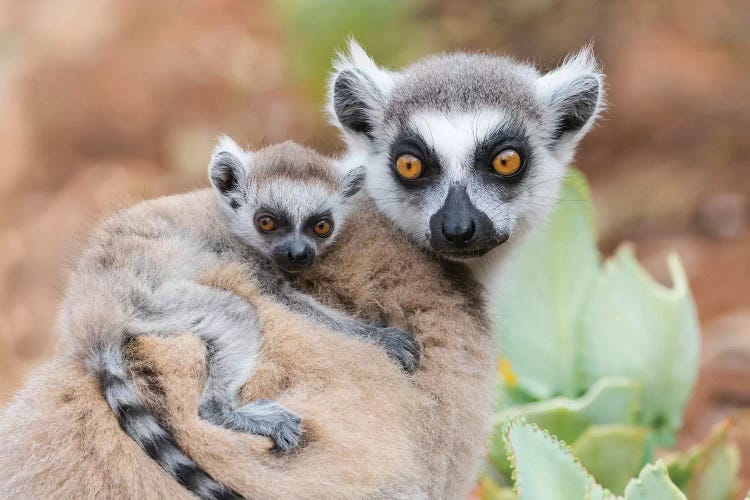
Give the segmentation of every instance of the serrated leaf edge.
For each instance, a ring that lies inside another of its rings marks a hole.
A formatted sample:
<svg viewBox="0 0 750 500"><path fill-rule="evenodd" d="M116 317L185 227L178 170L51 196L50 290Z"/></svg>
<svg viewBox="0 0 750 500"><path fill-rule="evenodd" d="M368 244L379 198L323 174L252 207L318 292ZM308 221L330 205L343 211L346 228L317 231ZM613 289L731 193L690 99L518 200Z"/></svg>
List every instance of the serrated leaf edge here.
<svg viewBox="0 0 750 500"><path fill-rule="evenodd" d="M520 417L518 418L510 418L503 424L501 432L506 451L508 461L511 464L512 474L511 478L514 485L514 491L518 494L520 499L521 494L517 474L518 474L516 457L511 442L510 433L513 428L518 425L527 426L534 432L541 433L544 439L557 445L561 452L569 456L573 461L591 481L586 490L590 490L592 483L601 487L603 492L612 496L611 492L597 483L589 471L582 465L578 459L572 452L571 448L562 440L558 439L546 430L539 427L533 423L527 422L525 418Z"/></svg>
<svg viewBox="0 0 750 500"><path fill-rule="evenodd" d="M559 408L567 410L573 413L581 411L594 401L609 384L632 385L642 391L642 384L638 381L629 377L613 376L609 376L601 378L591 385L585 394L578 398L556 397L544 400L513 406L500 411L494 416L494 426L501 424L509 419L522 417L518 413L539 410L559 405ZM640 397L633 402L628 410L630 415L635 416L640 411L641 403Z"/></svg>

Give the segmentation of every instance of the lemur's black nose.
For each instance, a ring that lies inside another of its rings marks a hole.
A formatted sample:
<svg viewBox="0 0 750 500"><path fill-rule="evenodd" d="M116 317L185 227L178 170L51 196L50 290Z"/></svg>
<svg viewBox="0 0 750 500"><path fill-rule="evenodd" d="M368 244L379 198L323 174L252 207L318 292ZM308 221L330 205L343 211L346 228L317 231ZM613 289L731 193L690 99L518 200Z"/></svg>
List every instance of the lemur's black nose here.
<svg viewBox="0 0 750 500"><path fill-rule="evenodd" d="M290 262L297 264L302 264L308 261L311 253L306 245L302 244L303 245L294 245L290 247L287 253L287 257Z"/></svg>
<svg viewBox="0 0 750 500"><path fill-rule="evenodd" d="M474 205L468 194L465 186L455 185L450 187L444 204L430 219L430 243L433 249L448 257L467 258L483 255L507 239L507 235L503 238L498 233L489 217Z"/></svg>
<svg viewBox="0 0 750 500"><path fill-rule="evenodd" d="M451 220L443 223L441 230L444 238L455 245L459 246L468 244L472 239L476 230L476 225L474 221L469 219L462 219L460 220Z"/></svg>
<svg viewBox="0 0 750 500"><path fill-rule="evenodd" d="M432 231L439 231L438 238L442 237L444 244L455 249L463 249L469 247L477 233L477 222L481 214L474 206L469 198L465 187L452 186L449 190L444 206L438 211L430 222L433 227Z"/></svg>

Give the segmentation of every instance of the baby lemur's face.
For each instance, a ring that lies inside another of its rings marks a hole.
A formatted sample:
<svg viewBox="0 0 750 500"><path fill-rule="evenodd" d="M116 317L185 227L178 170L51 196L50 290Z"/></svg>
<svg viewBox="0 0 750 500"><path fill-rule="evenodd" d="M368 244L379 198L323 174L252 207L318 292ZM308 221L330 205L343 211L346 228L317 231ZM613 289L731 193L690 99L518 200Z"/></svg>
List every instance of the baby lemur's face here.
<svg viewBox="0 0 750 500"><path fill-rule="evenodd" d="M287 272L296 272L312 264L317 256L331 244L348 215L351 198L360 190L365 178L364 167L340 173L334 161L291 141L267 147L255 152L245 151L227 137L223 137L214 151L209 168L209 178L226 215L233 233L256 250L273 261L279 268Z"/></svg>
<svg viewBox="0 0 750 500"><path fill-rule="evenodd" d="M546 216L556 199L561 182L576 145L590 127L603 103L603 78L589 50L585 50L554 70L541 75L534 67L507 58L481 54L454 54L429 57L396 72L379 67L354 41L339 59L330 83L329 110L348 143L348 161L367 166L366 190L382 212L417 242L444 257L457 261L482 256Z"/></svg>

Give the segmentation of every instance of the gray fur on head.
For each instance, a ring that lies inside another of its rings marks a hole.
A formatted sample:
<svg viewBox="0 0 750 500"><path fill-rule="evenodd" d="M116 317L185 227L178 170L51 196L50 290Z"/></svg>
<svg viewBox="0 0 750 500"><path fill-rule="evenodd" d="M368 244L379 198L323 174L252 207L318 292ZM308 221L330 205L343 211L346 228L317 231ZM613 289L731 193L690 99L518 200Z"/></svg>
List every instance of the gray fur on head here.
<svg viewBox="0 0 750 500"><path fill-rule="evenodd" d="M213 152L208 168L208 176L218 202L226 216L231 231L259 253L278 262L285 262L290 251L298 250L310 258L307 265L334 241L337 233L344 224L351 208L353 197L360 191L365 179L365 169L361 165L345 169L331 159L291 141L266 147L254 152L245 150L226 135L220 138ZM279 227L271 232L262 232L256 223L262 215L274 217ZM324 218L332 224L331 232L323 237L314 232L314 224Z"/></svg>
<svg viewBox="0 0 750 500"><path fill-rule="evenodd" d="M604 105L603 77L589 46L563 62L559 67L543 74L534 67L506 57L460 53L430 56L395 72L379 67L356 42L350 41L348 51L338 56L329 85L328 112L348 143L347 161L368 165L366 188L381 210L416 241L449 258L468 258L482 255L546 215L557 196L561 179L578 143L594 123ZM511 181L493 174L492 160L502 148L511 148L522 154L523 171ZM417 156L429 171L416 182L406 183L395 173L394 165L399 153ZM435 233L462 225L467 229L465 242L443 244Z"/></svg>

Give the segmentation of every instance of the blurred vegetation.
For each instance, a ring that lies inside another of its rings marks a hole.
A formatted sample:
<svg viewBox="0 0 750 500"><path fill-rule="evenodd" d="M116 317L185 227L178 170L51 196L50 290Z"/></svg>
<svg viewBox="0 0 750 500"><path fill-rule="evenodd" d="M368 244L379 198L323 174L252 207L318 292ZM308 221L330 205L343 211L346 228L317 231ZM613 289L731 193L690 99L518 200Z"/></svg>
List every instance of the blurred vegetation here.
<svg viewBox="0 0 750 500"><path fill-rule="evenodd" d="M526 423L523 419L507 423L503 431L503 439L507 445L509 459L513 464L515 482L520 500L546 499L551 500L585 499L610 500L687 500L685 495L671 482L665 465L660 461L645 466L636 477L629 480L621 489L622 496L617 496L597 482L565 445L533 424ZM485 481L481 486L481 500L503 500L514 497L508 488L499 488ZM726 497L715 497L719 500L725 500Z"/></svg>
<svg viewBox="0 0 750 500"><path fill-rule="evenodd" d="M674 453L661 468L660 487L645 488L642 497L634 494L635 478L654 467L656 448L672 448L682 425L684 411L698 373L700 334L694 302L679 257L669 255L670 288L655 283L635 259L631 245L625 245L606 262L601 262L597 251L589 191L582 175L574 170L565 178L560 198L548 221L509 255L510 263L504 275L503 293L493 303L496 314L496 336L502 351L498 361L495 425L490 442L488 465L479 489L484 499L509 497L513 485L521 499L558 499L588 498L603 487L626 498L686 498L675 485L692 500L730 500L739 464L737 448L728 439L728 422L715 432L703 445L684 454ZM563 449L555 440L570 444L570 450ZM601 498L615 498L605 493Z"/></svg>
<svg viewBox="0 0 750 500"><path fill-rule="evenodd" d="M331 60L335 51L344 49L349 38L353 37L367 48L369 54L379 63L390 66L401 66L426 53L431 45L427 39L427 27L415 21L420 8L424 8L424 2L420 0L395 1L391 0L327 0L323 2L312 2L308 0L276 0L276 6L282 22L282 27L286 34L287 64L302 84L303 92L314 102L324 103L327 78L331 69Z"/></svg>

